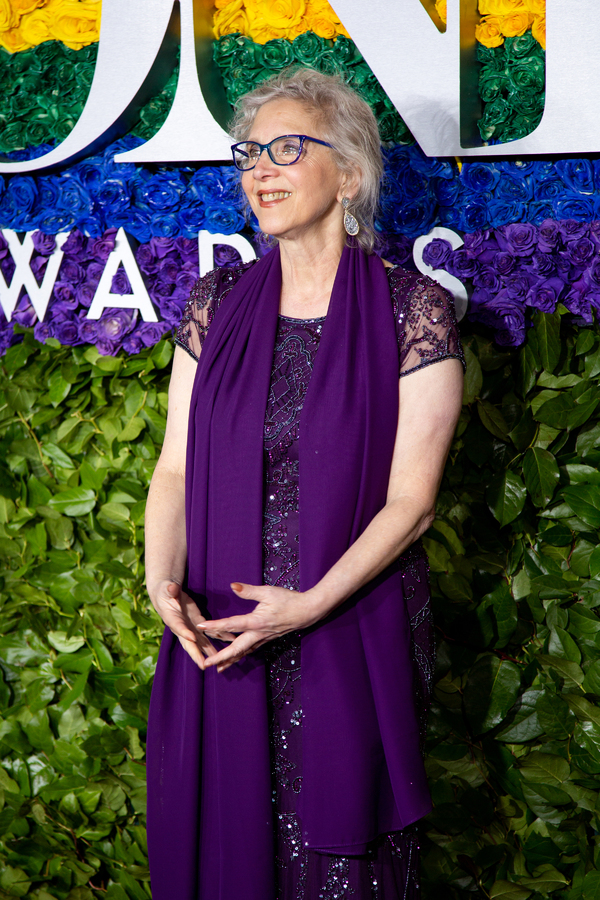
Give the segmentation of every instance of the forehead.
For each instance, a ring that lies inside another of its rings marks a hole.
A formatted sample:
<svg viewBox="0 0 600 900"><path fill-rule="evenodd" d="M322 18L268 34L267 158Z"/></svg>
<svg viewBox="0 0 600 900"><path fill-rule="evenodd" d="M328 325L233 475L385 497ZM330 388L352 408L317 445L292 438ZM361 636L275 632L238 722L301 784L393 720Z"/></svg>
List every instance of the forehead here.
<svg viewBox="0 0 600 900"><path fill-rule="evenodd" d="M315 137L320 137L316 115L302 103L292 100L279 99L266 102L258 111L248 137L263 143L268 141L277 136L288 134L305 134Z"/></svg>

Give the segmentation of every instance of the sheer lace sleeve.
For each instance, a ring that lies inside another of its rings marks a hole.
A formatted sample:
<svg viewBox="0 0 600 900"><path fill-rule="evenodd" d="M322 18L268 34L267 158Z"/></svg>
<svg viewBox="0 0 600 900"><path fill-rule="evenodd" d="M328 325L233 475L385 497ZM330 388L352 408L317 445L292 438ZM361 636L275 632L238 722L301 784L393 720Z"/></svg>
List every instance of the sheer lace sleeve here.
<svg viewBox="0 0 600 900"><path fill-rule="evenodd" d="M443 287L428 277L398 268L390 271L390 285L398 338L400 358L400 377L438 361L450 358L458 358L465 369L465 362L458 330L453 299Z"/></svg>
<svg viewBox="0 0 600 900"><path fill-rule="evenodd" d="M175 344L180 346L197 361L207 333L216 311L225 297L252 263L227 267L215 268L197 281L193 286L174 340Z"/></svg>

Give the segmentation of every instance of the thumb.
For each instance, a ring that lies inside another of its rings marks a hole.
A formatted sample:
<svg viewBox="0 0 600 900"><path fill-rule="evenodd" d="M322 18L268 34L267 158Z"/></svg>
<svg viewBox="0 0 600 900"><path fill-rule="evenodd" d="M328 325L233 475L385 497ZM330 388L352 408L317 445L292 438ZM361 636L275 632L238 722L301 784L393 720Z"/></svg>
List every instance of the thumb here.
<svg viewBox="0 0 600 900"><path fill-rule="evenodd" d="M181 585L176 582L171 581L167 585L166 589L169 596L176 599L180 596L181 590Z"/></svg>
<svg viewBox="0 0 600 900"><path fill-rule="evenodd" d="M233 592L245 599L257 599L257 595L256 592L260 590L260 586L246 584L238 582L234 582L230 584L230 586Z"/></svg>

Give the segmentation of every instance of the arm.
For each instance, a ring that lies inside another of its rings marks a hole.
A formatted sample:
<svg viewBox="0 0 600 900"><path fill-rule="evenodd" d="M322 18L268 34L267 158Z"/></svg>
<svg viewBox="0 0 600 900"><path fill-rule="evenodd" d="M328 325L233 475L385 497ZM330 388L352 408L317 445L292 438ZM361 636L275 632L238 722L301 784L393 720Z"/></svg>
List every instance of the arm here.
<svg viewBox="0 0 600 900"><path fill-rule="evenodd" d="M165 623L179 639L182 645L199 667L203 669L205 656L216 652L206 635L198 632L196 626L204 621L195 603L181 589L187 559L185 517L185 468L189 409L197 362L180 347L176 347L169 393L167 424L163 448L151 482L146 510L146 584L152 604Z"/></svg>
<svg viewBox="0 0 600 900"><path fill-rule="evenodd" d="M400 412L386 505L342 557L312 589L300 594L280 588L234 584L231 588L240 596L258 601L256 609L250 615L227 618L204 627L240 632L234 642L207 661L206 665L217 665L219 672L274 637L315 624L382 571L429 527L434 517L434 506L448 452L461 408L462 394L462 370L458 359L447 359L410 373L410 377L400 379Z"/></svg>

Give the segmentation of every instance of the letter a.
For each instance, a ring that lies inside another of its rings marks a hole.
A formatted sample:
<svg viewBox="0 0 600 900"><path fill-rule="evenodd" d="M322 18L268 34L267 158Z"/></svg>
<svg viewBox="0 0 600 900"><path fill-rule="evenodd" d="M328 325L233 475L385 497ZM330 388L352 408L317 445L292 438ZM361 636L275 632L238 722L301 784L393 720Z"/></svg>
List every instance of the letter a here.
<svg viewBox="0 0 600 900"><path fill-rule="evenodd" d="M114 250L110 254L107 261L87 316L88 319L99 319L105 308L116 308L139 309L143 320L147 322L158 322L156 313L138 267L127 237L123 228L119 228L116 237ZM127 275L132 289L131 294L115 294L111 292L112 280L121 263Z"/></svg>

